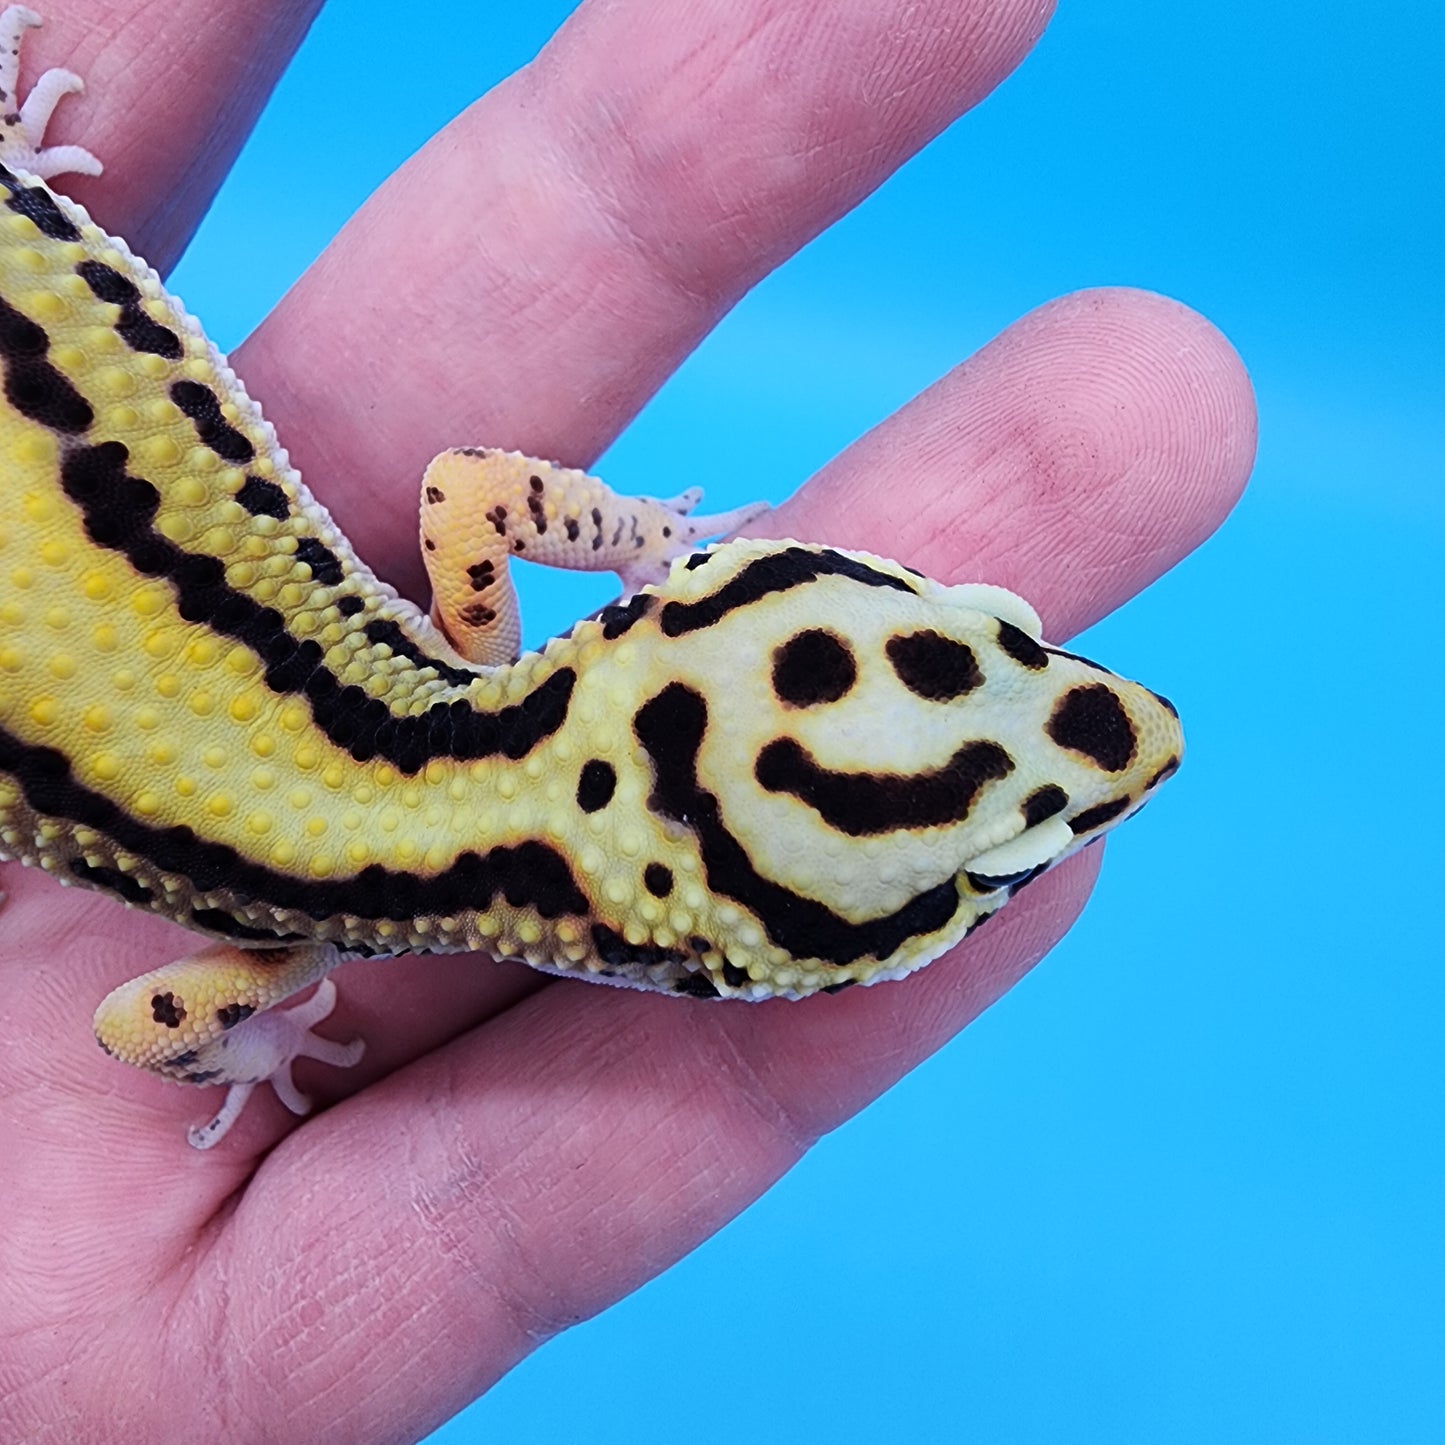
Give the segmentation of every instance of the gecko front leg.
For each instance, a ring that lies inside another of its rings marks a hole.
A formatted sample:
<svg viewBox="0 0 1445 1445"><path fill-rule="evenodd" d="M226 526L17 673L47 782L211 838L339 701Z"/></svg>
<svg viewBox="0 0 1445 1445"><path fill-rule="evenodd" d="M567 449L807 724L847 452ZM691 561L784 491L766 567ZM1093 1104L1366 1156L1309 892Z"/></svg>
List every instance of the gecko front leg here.
<svg viewBox="0 0 1445 1445"><path fill-rule="evenodd" d="M80 93L85 88L80 76L60 68L48 70L38 78L24 102L17 107L21 39L25 31L43 24L40 16L25 6L10 6L0 13L0 164L20 167L45 180L68 172L95 176L102 173L102 164L91 152L77 145L43 146L43 137L55 109L64 95Z"/></svg>
<svg viewBox="0 0 1445 1445"><path fill-rule="evenodd" d="M521 639L519 608L508 565L514 557L572 570L617 571L628 597L644 586L663 581L673 560L693 550L703 539L731 532L769 509L764 502L717 514L692 515L703 493L695 487L667 500L621 495L587 473L516 453L494 449L462 448L443 452L430 463L422 482L421 545L433 590L432 620L462 658L481 665L503 665L516 659Z"/></svg>

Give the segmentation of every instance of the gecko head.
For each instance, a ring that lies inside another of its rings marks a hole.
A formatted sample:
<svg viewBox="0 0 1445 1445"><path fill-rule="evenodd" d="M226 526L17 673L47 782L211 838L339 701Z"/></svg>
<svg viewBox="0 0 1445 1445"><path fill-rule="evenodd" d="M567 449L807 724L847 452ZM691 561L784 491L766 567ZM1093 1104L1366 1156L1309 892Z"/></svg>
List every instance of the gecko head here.
<svg viewBox="0 0 1445 1445"><path fill-rule="evenodd" d="M1133 813L1179 764L1183 743L1177 715L1167 700L1078 655L1044 644L1035 610L1005 589L980 585L944 586L877 558L810 547L797 566L814 570L806 585L761 587L777 580L748 574L761 560L779 570L776 552L720 568L710 595L718 624L690 664L727 683L709 688L711 723L698 751L698 781L718 799L720 816L757 873L854 921L892 914L952 878L969 897L1018 887ZM709 645L731 653L708 660ZM738 657L756 660L740 672Z"/></svg>

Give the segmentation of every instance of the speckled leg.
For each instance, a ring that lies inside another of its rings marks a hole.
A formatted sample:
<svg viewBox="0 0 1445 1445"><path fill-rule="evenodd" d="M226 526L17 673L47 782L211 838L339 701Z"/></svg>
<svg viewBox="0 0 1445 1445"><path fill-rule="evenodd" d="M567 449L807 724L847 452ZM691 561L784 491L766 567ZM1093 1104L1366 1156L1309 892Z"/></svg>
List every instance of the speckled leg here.
<svg viewBox="0 0 1445 1445"><path fill-rule="evenodd" d="M673 559L692 551L701 540L733 530L768 509L760 503L715 515L691 516L703 493L693 488L670 500L621 496L590 475L516 453L468 448L445 452L432 461L422 481L421 545L433 588L432 619L463 658L484 665L506 664L516 657L521 635L519 610L507 563L515 557L576 570L617 571L628 595L646 584L663 580Z"/></svg>
<svg viewBox="0 0 1445 1445"><path fill-rule="evenodd" d="M83 91L83 81L72 72L57 68L45 72L38 78L24 102L17 107L20 52L24 31L42 25L40 16L25 6L10 6L0 13L0 163L21 167L44 179L67 173L99 175L103 166L89 150L73 145L43 147L43 136L56 106L65 95Z"/></svg>
<svg viewBox="0 0 1445 1445"><path fill-rule="evenodd" d="M311 1102L295 1088L290 1071L296 1057L311 1057L340 1067L356 1064L365 1048L360 1040L345 1045L314 1036L311 1028L331 1013L336 997L335 985L325 975L346 957L331 945L308 945L285 949L247 950L220 943L119 986L101 1003L93 1020L97 1039L109 1054L179 1082L230 1085L225 1104L210 1124L189 1131L192 1145L208 1149L225 1136L257 1083L269 1082L283 1103L298 1115L308 1112ZM286 1011L274 1005L320 979L313 999Z"/></svg>

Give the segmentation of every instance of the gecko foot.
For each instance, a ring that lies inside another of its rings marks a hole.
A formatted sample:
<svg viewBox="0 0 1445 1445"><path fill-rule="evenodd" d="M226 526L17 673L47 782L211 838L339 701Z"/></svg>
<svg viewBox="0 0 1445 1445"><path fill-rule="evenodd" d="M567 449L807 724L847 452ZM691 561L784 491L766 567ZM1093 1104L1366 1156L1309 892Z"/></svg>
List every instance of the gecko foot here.
<svg viewBox="0 0 1445 1445"><path fill-rule="evenodd" d="M60 67L48 70L37 79L25 101L17 106L21 42L25 31L42 25L41 17L28 7L12 5L0 13L0 113L0 162L22 168L45 180L66 173L100 175L103 165L91 152L77 145L43 146L44 133L61 98L84 90L82 78Z"/></svg>
<svg viewBox="0 0 1445 1445"><path fill-rule="evenodd" d="M293 1113L302 1117L311 1110L312 1100L297 1088L290 1072L295 1059L307 1056L341 1068L357 1064L365 1051L362 1039L343 1044L317 1036L312 1028L332 1013L338 996L333 980L324 978L311 999L290 1009L269 1009L236 1026L212 1047L214 1058L232 1081L220 1110L209 1123L189 1129L188 1140L197 1149L209 1149L219 1142L235 1124L257 1084L269 1082L281 1102Z"/></svg>

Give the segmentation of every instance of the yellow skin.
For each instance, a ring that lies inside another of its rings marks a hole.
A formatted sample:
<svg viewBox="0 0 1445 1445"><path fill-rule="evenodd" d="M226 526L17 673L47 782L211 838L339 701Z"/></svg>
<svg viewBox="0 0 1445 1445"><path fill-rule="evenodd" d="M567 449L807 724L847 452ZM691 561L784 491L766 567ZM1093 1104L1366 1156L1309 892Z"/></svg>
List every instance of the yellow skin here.
<svg viewBox="0 0 1445 1445"><path fill-rule="evenodd" d="M1177 766L1183 748L1174 710L1150 691L1042 642L1037 615L1019 597L989 585L942 586L885 559L792 542L737 542L697 554L695 542L753 513L692 519L693 493L667 503L621 499L590 477L514 454L463 448L439 455L422 481L421 542L434 587L433 621L375 580L309 494L232 372L146 266L38 177L87 166L84 152L38 150L39 109L0 144L0 345L7 395L0 420L0 852L226 940L120 987L98 1009L97 1034L107 1051L173 1079L233 1086L225 1108L192 1142L213 1145L262 1078L300 1113L289 1065L299 1055L352 1063L360 1049L314 1039L332 990L286 1015L265 1012L355 953L488 949L551 972L700 997L793 997L901 976L927 963L996 912L1018 887L1130 815ZM638 596L513 663L519 628L506 563L515 556L617 570ZM53 102L69 85L44 77L34 91Z"/></svg>

